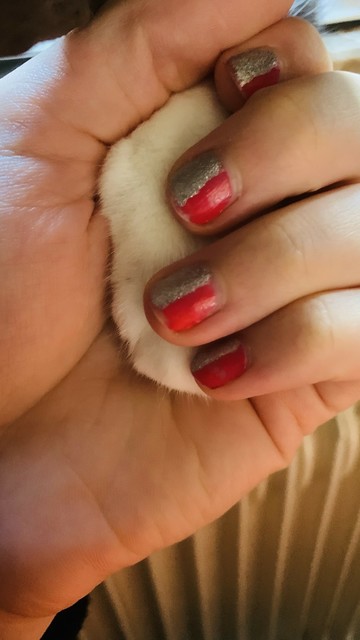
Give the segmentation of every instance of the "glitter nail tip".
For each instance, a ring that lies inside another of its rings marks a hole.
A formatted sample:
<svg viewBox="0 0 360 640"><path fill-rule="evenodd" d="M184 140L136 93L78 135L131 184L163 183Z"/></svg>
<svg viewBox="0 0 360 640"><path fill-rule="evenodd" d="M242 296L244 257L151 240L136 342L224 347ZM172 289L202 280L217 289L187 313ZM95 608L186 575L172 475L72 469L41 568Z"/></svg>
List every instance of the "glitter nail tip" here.
<svg viewBox="0 0 360 640"><path fill-rule="evenodd" d="M247 356L244 348L237 336L219 341L211 346L199 351L193 360L191 366L191 370L194 377L199 383L208 388L213 389L220 387L240 377L245 371L247 367Z"/></svg>
<svg viewBox="0 0 360 640"><path fill-rule="evenodd" d="M181 269L155 284L150 295L150 299L154 307L161 311L163 321L172 331L181 331L189 329L215 313L219 307L218 301L211 272L205 265L194 265Z"/></svg>
<svg viewBox="0 0 360 640"><path fill-rule="evenodd" d="M196 157L175 172L170 181L170 190L175 203L181 208L185 206L189 199L197 195L209 181L216 177L224 171L224 167L218 157L211 151L207 151Z"/></svg>
<svg viewBox="0 0 360 640"><path fill-rule="evenodd" d="M230 58L228 62L235 82L239 89L247 96L262 88L275 84L279 81L280 75L280 68L278 59L274 52L269 49L259 48L244 52Z"/></svg>
<svg viewBox="0 0 360 640"><path fill-rule="evenodd" d="M198 156L178 170L170 179L170 190L172 202L179 215L193 224L202 225L210 222L223 212L233 199L232 185L228 174L218 157L212 152L208 151Z"/></svg>
<svg viewBox="0 0 360 640"><path fill-rule="evenodd" d="M209 284L212 279L212 273L206 265L198 264L184 267L181 269L158 281L152 288L150 298L153 305L158 309L163 310L171 304L187 295L192 293L199 288Z"/></svg>

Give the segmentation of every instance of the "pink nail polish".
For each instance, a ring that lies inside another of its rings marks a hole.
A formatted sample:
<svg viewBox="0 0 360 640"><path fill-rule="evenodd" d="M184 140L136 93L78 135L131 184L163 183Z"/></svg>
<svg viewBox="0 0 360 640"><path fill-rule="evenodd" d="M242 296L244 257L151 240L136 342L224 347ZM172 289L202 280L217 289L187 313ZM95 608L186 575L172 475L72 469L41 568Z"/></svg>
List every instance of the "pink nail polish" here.
<svg viewBox="0 0 360 640"><path fill-rule="evenodd" d="M150 294L150 300L156 310L160 312L166 325L173 331L181 331L189 329L215 313L220 307L218 296L211 271L204 265L191 265L184 268L155 283Z"/></svg>
<svg viewBox="0 0 360 640"><path fill-rule="evenodd" d="M171 199L175 208L180 215L194 224L205 224L213 220L225 210L233 198L232 187L228 174L218 158L211 150L201 154L179 169L173 174L170 180L170 189Z"/></svg>
<svg viewBox="0 0 360 640"><path fill-rule="evenodd" d="M215 389L221 387L238 378L246 371L248 364L248 360L246 352L238 337L230 337L216 342L199 350L192 362L191 367L191 371L196 381L202 385L211 389Z"/></svg>
<svg viewBox="0 0 360 640"><path fill-rule="evenodd" d="M248 51L246 51L230 58L227 63L229 67L234 81L236 85L245 99L249 98L252 94L261 89L278 83L280 79L280 67L278 59L272 50L264 48L258 48Z"/></svg>

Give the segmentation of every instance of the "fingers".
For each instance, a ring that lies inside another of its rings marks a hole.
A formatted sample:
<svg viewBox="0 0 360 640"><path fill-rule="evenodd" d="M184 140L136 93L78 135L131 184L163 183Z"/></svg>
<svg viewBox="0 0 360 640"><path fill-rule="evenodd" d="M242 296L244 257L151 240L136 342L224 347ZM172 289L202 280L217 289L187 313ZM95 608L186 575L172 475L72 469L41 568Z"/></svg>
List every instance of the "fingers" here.
<svg viewBox="0 0 360 640"><path fill-rule="evenodd" d="M195 379L204 390L217 399L228 400L247 398L322 383L313 393L326 394L328 380L331 389L339 382L354 381L360 377L359 353L360 291L359 225L360 187L356 184L337 189L294 204L247 225L181 263L181 269L161 280L154 281L147 292L147 309L154 328L167 339L178 344L203 345L194 357L191 367ZM150 308L151 303L155 308L156 320Z"/></svg>
<svg viewBox="0 0 360 640"><path fill-rule="evenodd" d="M219 399L229 400L245 398L298 388L325 381L342 382L359 379L360 375L360 334L358 329L360 321L360 289L352 289L321 294L300 300L282 309L242 332L201 348L192 362L192 372L199 385Z"/></svg>
<svg viewBox="0 0 360 640"><path fill-rule="evenodd" d="M224 52L220 57L215 68L215 82L219 97L229 111L235 111L240 108L249 97L256 91L276 83L303 76L318 74L332 70L331 60L323 41L317 30L308 22L295 18L287 18L276 23L242 44Z"/></svg>
<svg viewBox="0 0 360 640"><path fill-rule="evenodd" d="M319 197L312 228L305 210L311 203L304 203L298 212L305 220L302 232L295 219L289 219L281 231L285 244L279 244L271 233L269 225L261 236L258 222L254 224L253 253L246 253L246 242L237 245L245 250L245 264L239 249L239 262L242 266L234 275L232 282L222 293L224 299L233 285L238 300L230 312L227 304L217 312L211 297L216 290L211 281L204 282L191 293L201 293L208 298L198 298L192 308L196 312L209 310L215 314L199 326L197 337L204 340L221 326L220 338L200 347L191 364L191 369L196 382L212 397L223 400L235 400L299 388L309 384L316 385L313 392L328 398L323 402L331 403L331 391L335 384L358 380L360 376L360 334L358 329L360 321L360 288L346 288L358 284L360 276L360 261L357 255L360 238L360 231L356 229L360 199L359 186L352 186L340 191L342 196L333 212L340 224L335 228L329 217L318 227L316 214L331 209L331 193ZM180 335L190 344L196 334L194 329ZM267 241L272 253L265 253L266 231L270 231ZM228 319L234 328L232 332L223 331ZM309 229L308 244L305 238L304 227ZM186 295L189 281L181 286ZM332 287L345 287L339 290L325 291ZM293 235L287 235L293 224ZM263 263L256 257L263 255ZM297 235L303 239L297 244ZM264 300L269 308L264 310ZM296 209L298 204L289 209Z"/></svg>
<svg viewBox="0 0 360 640"><path fill-rule="evenodd" d="M112 143L137 125L165 103L172 92L180 91L194 84L207 74L222 51L250 37L286 15L291 4L290 0L258 0L252 4L244 0L188 0L182 3L175 0L155 0L151 3L135 0L130 3L112 3L88 28L73 33L50 51L31 61L32 75L30 87L28 80L29 65L17 72L18 84L17 95L13 96L12 105L23 102L24 86L32 91L34 102L40 103L62 122L70 123L78 130L85 132L106 143Z"/></svg>
<svg viewBox="0 0 360 640"><path fill-rule="evenodd" d="M323 291L357 286L360 281L360 230L359 223L360 189L359 185L350 185L294 204L250 223L177 264L163 270L150 281L145 293L145 306L149 320L156 331L175 344L195 346L211 342L244 329L297 300Z"/></svg>
<svg viewBox="0 0 360 640"><path fill-rule="evenodd" d="M335 72L293 80L257 93L240 111L234 114L217 129L187 152L178 162L169 177L169 198L183 224L198 233L215 233L238 223L286 198L317 190L339 181L356 178L360 172L359 150L360 146L360 78L354 74ZM180 199L180 191L188 197ZM193 195L195 181L197 194Z"/></svg>

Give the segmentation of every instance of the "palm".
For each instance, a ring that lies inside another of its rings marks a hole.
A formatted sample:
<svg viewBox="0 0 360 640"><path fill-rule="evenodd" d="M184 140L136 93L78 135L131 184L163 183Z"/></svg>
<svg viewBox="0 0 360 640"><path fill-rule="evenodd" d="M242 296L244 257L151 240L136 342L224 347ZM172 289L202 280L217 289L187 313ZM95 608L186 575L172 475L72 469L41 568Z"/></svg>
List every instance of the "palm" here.
<svg viewBox="0 0 360 640"><path fill-rule="evenodd" d="M87 232L79 228L78 207L69 208L67 212L60 211L52 238L44 231L39 243L29 236L26 226L16 240L28 246L14 267L12 258L6 287L2 287L0 298L1 309L11 309L15 319L14 323L8 324L7 314L1 314L0 330L5 347L0 367L0 376L4 405L0 407L0 422L6 422L20 414L58 382L85 352L100 329L103 319L102 303L103 299L102 279L105 271L106 249L106 237L99 223L90 224ZM24 268L26 283L25 295L18 281L24 279ZM8 272L7 265L2 264L3 271ZM15 255L19 247L14 247Z"/></svg>
<svg viewBox="0 0 360 640"><path fill-rule="evenodd" d="M1 560L4 590L0 594L3 608L12 608L7 594L22 592L24 600L20 599L22 612L30 609L35 616L50 614L72 602L112 571L137 561L157 548L170 544L184 537L222 513L263 478L289 461L305 433L331 415L312 387L259 399L226 404L169 395L131 373L121 361L118 348L110 334L104 333L91 348L86 356L65 380L36 407L4 434L2 452L0 483L0 502L12 497L7 510L6 557ZM14 572L14 558L21 570ZM50 604L47 593L53 594ZM25 585L23 575L29 578Z"/></svg>
<svg viewBox="0 0 360 640"><path fill-rule="evenodd" d="M0 386L1 390L0 411L0 424L19 415L50 389L72 368L87 349L101 328L103 320L103 301L107 244L105 222L99 217L92 218L94 207L92 196L95 189L96 161L100 156L99 151L88 158L84 154L84 148L76 133L71 131L73 145L71 149L65 147L62 152L74 159L66 160L29 156L25 145L30 143L17 140L17 132L15 128L11 157L6 149L7 139L0 153L0 171L8 179L1 190L0 219L3 243L0 255L0 268L3 285L0 290L0 308L8 311L0 314ZM42 134L30 141L36 147L41 144ZM63 135L62 124L58 123L59 135ZM98 145L95 140L92 145L97 149ZM9 182L13 189L6 188Z"/></svg>
<svg viewBox="0 0 360 640"><path fill-rule="evenodd" d="M175 0L164 4L161 0L148 11L143 2L132 2L130 7L117 6L100 18L93 28L70 37L30 63L30 68L18 70L13 77L2 82L0 93L0 172L7 180L0 183L0 224L1 234L0 269L1 275L0 308L8 311L0 316L0 424L18 416L50 389L75 365L100 330L103 319L104 278L107 252L105 223L93 215L93 200L99 168L106 152L106 145L121 137L165 102L171 93L194 84L214 62L220 51L241 38L245 39L281 17L290 6L289 0L279 0L261 16L257 8L246 8L246 17L229 1L227 20L218 20L224 9L222 1L214 0L211 7L201 0L189 19L188 10ZM172 36L172 24L184 24L176 41ZM216 37L209 38L213 24L217 24ZM157 29L164 31L158 38Z"/></svg>

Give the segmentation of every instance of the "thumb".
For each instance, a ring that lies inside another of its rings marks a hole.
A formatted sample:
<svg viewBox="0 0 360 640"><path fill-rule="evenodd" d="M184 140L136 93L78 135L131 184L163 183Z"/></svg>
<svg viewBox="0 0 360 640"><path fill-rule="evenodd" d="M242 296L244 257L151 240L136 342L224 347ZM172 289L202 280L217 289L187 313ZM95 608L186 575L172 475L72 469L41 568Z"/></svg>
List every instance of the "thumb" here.
<svg viewBox="0 0 360 640"><path fill-rule="evenodd" d="M154 0L149 2L135 0L125 3L117 2L106 8L88 28L72 33L55 47L32 61L33 69L31 79L36 99L51 100L51 111L58 110L62 120L106 143L111 143L139 124L165 103L171 93L183 90L195 83L206 74L221 52L249 38L285 15L291 4L290 0L257 0L250 3L246 0ZM56 75L56 82L49 82L49 74Z"/></svg>

